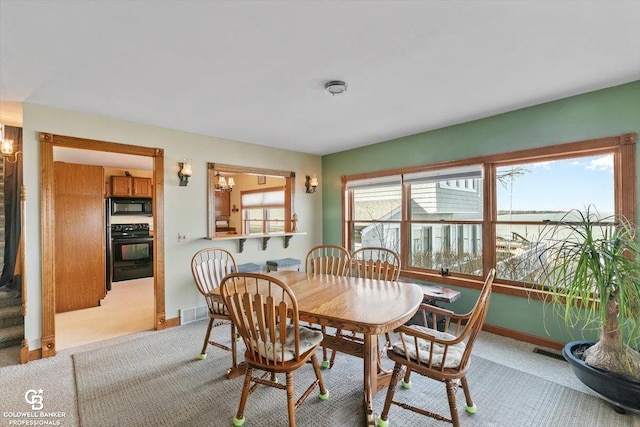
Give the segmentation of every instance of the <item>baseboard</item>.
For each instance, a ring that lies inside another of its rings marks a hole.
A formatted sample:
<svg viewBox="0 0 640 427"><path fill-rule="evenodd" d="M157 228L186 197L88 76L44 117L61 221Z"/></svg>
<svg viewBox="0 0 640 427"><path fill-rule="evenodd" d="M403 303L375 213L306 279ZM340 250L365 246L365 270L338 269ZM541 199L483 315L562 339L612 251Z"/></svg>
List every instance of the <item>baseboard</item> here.
<svg viewBox="0 0 640 427"><path fill-rule="evenodd" d="M42 359L42 349L33 349L35 350L30 350L28 353L28 361L30 361Z"/></svg>
<svg viewBox="0 0 640 427"><path fill-rule="evenodd" d="M517 331L485 323L482 329L488 332L520 341L556 350L562 350L564 346L564 343Z"/></svg>
<svg viewBox="0 0 640 427"><path fill-rule="evenodd" d="M29 359L29 348L28 341L25 337L22 341L22 344L20 350L20 363L23 364L28 363Z"/></svg>
<svg viewBox="0 0 640 427"><path fill-rule="evenodd" d="M165 328L167 328L179 326L181 325L179 316L175 318L166 319L165 324Z"/></svg>

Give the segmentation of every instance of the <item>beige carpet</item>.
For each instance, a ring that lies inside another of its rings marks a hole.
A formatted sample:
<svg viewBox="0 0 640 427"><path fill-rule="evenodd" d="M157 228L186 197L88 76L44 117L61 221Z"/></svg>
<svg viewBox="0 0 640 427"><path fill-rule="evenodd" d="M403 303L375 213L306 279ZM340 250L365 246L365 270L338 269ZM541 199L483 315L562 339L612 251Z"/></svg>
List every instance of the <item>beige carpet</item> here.
<svg viewBox="0 0 640 427"><path fill-rule="evenodd" d="M101 306L56 314L55 319L56 349L61 350L137 332L153 329L154 325L154 299L153 278L144 278L112 283L112 289L102 301Z"/></svg>
<svg viewBox="0 0 640 427"><path fill-rule="evenodd" d="M203 321L95 350L73 354L79 417L81 426L229 426L236 410L243 379L227 380L224 375L229 363L229 354L211 347L206 361L195 360L204 331ZM468 378L478 412L472 416L461 410L461 424L466 426L640 426L640 416L616 414L608 403L590 394L475 356ZM334 369L322 371L331 395L328 401L317 400L315 393L297 410L298 426L359 426L365 424L362 403L362 364L360 359L340 354ZM286 424L285 392L261 386L249 398L245 426L276 426ZM448 407L443 384L414 375L411 390L398 390L395 397L409 400L412 404L427 405L430 410L447 413ZM390 414L391 426L440 426L445 425L394 406ZM311 379L313 374L310 366L305 366L296 375L298 394ZM375 398L376 412L381 410L385 393L381 392ZM224 340L228 333L224 328L216 328L215 334ZM463 394L459 391L459 404L463 406Z"/></svg>
<svg viewBox="0 0 640 427"><path fill-rule="evenodd" d="M99 307L56 314L56 348L58 352L86 345L154 329L154 299L153 278L145 278L113 283L112 289ZM20 364L20 346L0 349L0 368Z"/></svg>

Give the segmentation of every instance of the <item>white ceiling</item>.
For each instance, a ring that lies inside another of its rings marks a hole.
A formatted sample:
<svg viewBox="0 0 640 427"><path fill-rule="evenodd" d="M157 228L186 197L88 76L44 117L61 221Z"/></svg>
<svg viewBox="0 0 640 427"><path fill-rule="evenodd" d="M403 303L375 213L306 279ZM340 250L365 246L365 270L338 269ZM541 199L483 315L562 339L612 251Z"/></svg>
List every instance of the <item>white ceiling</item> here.
<svg viewBox="0 0 640 427"><path fill-rule="evenodd" d="M0 116L10 117L23 101L196 133L322 155L434 129L640 79L640 1L179 1L24 1L0 0ZM337 79L347 81L348 90L345 95L332 97L323 91L324 82Z"/></svg>

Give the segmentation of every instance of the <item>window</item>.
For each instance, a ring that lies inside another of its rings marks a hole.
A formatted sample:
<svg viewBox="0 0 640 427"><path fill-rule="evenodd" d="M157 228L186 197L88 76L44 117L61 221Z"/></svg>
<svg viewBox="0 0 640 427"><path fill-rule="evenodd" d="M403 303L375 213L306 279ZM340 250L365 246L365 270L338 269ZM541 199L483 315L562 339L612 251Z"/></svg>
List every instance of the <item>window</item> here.
<svg viewBox="0 0 640 427"><path fill-rule="evenodd" d="M384 247L400 253L400 235L402 188L400 176L389 176L382 179L368 179L353 181L348 184L352 209L351 218L347 225L349 234L351 237L349 247L353 250L363 247Z"/></svg>
<svg viewBox="0 0 640 427"><path fill-rule="evenodd" d="M284 210L285 201L284 196L285 192L285 188L271 188L263 190L254 190L241 192L243 227L243 232L249 234L261 234L285 231L285 208Z"/></svg>
<svg viewBox="0 0 640 427"><path fill-rule="evenodd" d="M421 248L414 247L409 258L408 266L451 273L476 274L482 271L482 256L475 248L479 245L477 228L481 227L483 211L482 184L467 185L467 182L481 183L482 179L482 165L474 165L403 174L403 182L407 185L406 190L410 199L409 221L411 238L424 242Z"/></svg>
<svg viewBox="0 0 640 427"><path fill-rule="evenodd" d="M614 157L612 153L590 156L512 164L496 167L497 191L496 247L497 277L517 281L538 282L540 264L538 258L546 246L540 236L552 226L563 218L568 211L575 209L585 212L588 206L596 207L599 216L611 218L615 211Z"/></svg>
<svg viewBox="0 0 640 427"><path fill-rule="evenodd" d="M617 214L636 221L635 133L560 145L413 168L386 175L382 172L370 177L345 176L345 244L353 249L365 246L382 246L391 248L401 254L404 276L442 282L439 276L450 275L452 280L471 278L482 279L489 268L496 267L498 280L510 285L537 284L539 275L534 266L540 246L536 244L544 227L557 221L569 210L595 207L602 216Z"/></svg>

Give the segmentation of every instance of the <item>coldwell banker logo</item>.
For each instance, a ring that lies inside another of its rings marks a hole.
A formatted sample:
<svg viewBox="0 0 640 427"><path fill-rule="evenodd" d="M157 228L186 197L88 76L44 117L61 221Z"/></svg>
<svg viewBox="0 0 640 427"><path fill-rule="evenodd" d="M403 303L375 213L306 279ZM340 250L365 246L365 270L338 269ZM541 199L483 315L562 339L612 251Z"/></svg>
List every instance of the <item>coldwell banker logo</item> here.
<svg viewBox="0 0 640 427"><path fill-rule="evenodd" d="M35 390L28 390L25 394L25 401L30 404L33 411L38 411L43 409L43 390L41 389L37 391Z"/></svg>
<svg viewBox="0 0 640 427"><path fill-rule="evenodd" d="M58 426L62 425L63 420L66 416L66 413L61 411L44 411L44 391L41 389L29 389L24 394L24 401L30 406L31 410L29 411L20 410L16 411L6 411L2 412L3 417L8 420L8 425L13 426Z"/></svg>

